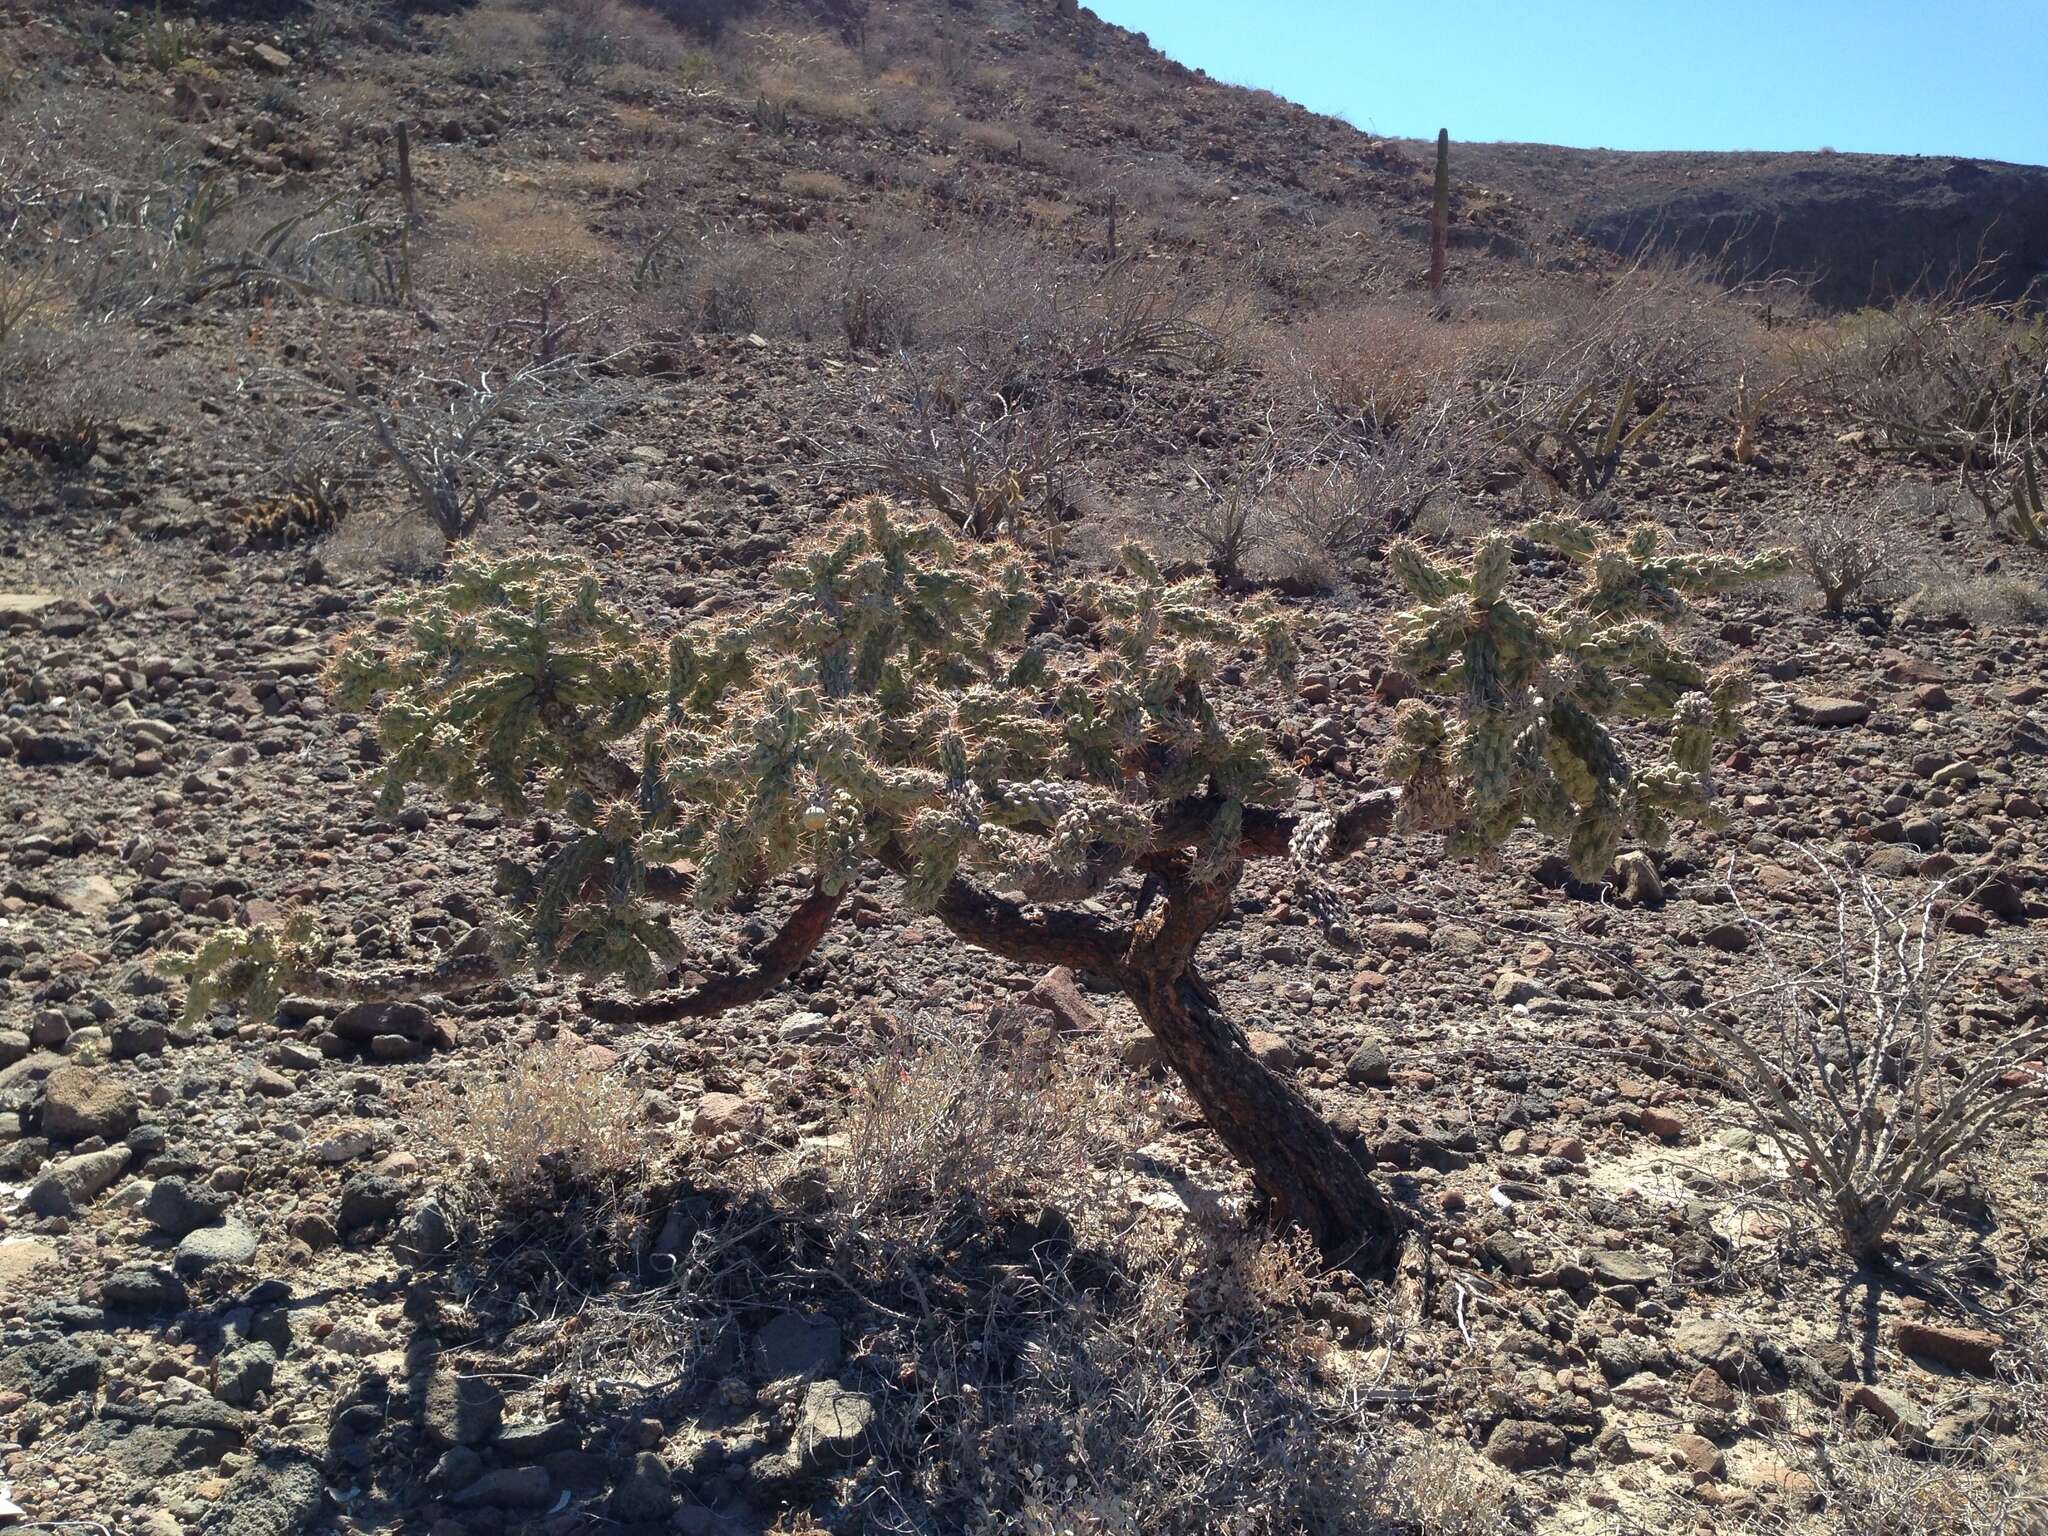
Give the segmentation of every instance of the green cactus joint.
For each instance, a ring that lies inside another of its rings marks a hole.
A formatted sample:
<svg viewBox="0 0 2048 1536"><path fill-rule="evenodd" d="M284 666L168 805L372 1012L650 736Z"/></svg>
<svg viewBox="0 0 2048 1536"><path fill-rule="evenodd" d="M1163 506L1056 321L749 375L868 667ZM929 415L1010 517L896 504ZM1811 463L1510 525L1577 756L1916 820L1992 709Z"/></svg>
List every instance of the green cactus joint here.
<svg viewBox="0 0 2048 1536"><path fill-rule="evenodd" d="M379 999L455 992L523 970L580 977L589 1012L644 1024L727 1010L768 996L811 957L855 880L879 867L963 941L1020 964L1067 964L1109 979L1129 996L1221 1139L1248 1167L1279 1219L1297 1222L1338 1262L1376 1272L1393 1256L1403 1222L1346 1138L1254 1055L1195 963L1203 936L1228 918L1248 859L1342 859L1402 823L1450 830L1457 847L1489 852L1526 817L1569 843L1579 868L1601 867L1619 836L1660 834L1668 817L1705 810L1712 740L1732 725L1737 680L1705 677L1664 641L1683 598L1777 568L1662 553L1647 535L1606 551L1578 524L1535 530L1589 573L1584 591L1548 614L1512 599L1508 541L1489 539L1463 571L1401 544L1391 558L1419 604L1395 625L1401 658L1449 707L1403 706L1391 755L1402 788L1369 793L1338 813L1294 811L1302 787L1260 731L1231 723L1213 693L1225 666L1287 676L1296 654L1283 612L1263 600L1224 611L1199 581L1172 582L1135 546L1109 572L1050 582L1008 543L971 541L870 499L772 572L773 591L752 611L659 637L611 602L587 566L554 558L458 559L439 586L396 599L333 660L328 683L343 706L376 717L384 805L420 789L547 823L529 855L500 865L498 890L510 909L489 945L466 941L433 966L343 970L303 912L279 929L219 932L171 967L188 982L188 1012L234 1004L266 1017L287 992ZM680 903L711 913L755 892L789 910L746 970L665 992L688 947L673 918ZM1602 722L1617 716L1670 722L1672 763L1633 771Z"/></svg>
<svg viewBox="0 0 2048 1536"><path fill-rule="evenodd" d="M1659 847L1676 818L1702 822L1712 819L1712 747L1733 734L1748 687L1734 670L1705 671L1672 643L1689 598L1726 591L1789 571L1791 556L1775 549L1749 558L1663 552L1656 529L1640 528L1621 543L1602 546L1592 526L1574 518L1532 523L1523 533L1586 572L1584 586L1543 612L1507 595L1512 541L1499 532L1481 541L1468 570L1435 560L1405 540L1390 552L1390 567L1418 604L1390 624L1395 659L1430 693L1450 699L1453 718L1421 699L1403 702L1386 762L1387 777L1404 788L1402 825L1445 832L1454 851L1487 858L1526 820L1566 845L1575 874L1599 879L1626 838ZM1631 764L1609 725L1622 720L1667 725L1671 756L1665 763Z"/></svg>

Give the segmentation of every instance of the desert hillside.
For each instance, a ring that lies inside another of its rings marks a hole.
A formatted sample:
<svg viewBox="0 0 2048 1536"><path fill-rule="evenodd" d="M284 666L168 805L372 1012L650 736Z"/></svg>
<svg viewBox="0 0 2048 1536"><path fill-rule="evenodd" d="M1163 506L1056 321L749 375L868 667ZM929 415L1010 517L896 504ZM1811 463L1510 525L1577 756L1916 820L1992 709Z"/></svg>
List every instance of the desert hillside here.
<svg viewBox="0 0 2048 1536"><path fill-rule="evenodd" d="M13 2L0 31L0 1528L203 1536L851 1533L1999 1536L2048 1530L2048 633L2048 326L2014 274L2041 266L2040 172L1942 161L1636 155L1453 144L1440 203L1434 145L1394 143L1181 68L1069 0L203 0L137 9Z"/></svg>

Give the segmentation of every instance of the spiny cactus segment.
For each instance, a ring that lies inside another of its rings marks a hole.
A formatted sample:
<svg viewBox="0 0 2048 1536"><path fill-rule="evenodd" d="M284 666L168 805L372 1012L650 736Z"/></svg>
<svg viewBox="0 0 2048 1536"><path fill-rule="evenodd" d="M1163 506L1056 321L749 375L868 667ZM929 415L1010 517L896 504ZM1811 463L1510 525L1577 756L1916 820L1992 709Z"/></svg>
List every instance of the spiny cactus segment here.
<svg viewBox="0 0 2048 1536"><path fill-rule="evenodd" d="M1686 613L1686 599L1728 590L1790 570L1790 555L1776 550L1745 558L1663 551L1656 529L1640 528L1619 544L1602 545L1591 525L1575 518L1532 524L1522 532L1586 571L1584 587L1545 611L1508 595L1512 541L1498 532L1481 542L1467 570L1439 561L1408 540L1390 551L1391 569L1418 603L1391 623L1395 660L1430 692L1453 700L1451 715L1423 700L1406 700L1397 713L1387 775L1404 788L1403 819L1409 828L1445 830L1455 851L1491 855L1526 818L1567 845L1573 870L1583 879L1600 878L1625 837L1660 846L1674 820L1710 817L1712 745L1732 734L1747 684L1732 668L1709 673L1672 645L1670 631ZM1633 765L1608 727L1616 719L1668 725L1670 761Z"/></svg>

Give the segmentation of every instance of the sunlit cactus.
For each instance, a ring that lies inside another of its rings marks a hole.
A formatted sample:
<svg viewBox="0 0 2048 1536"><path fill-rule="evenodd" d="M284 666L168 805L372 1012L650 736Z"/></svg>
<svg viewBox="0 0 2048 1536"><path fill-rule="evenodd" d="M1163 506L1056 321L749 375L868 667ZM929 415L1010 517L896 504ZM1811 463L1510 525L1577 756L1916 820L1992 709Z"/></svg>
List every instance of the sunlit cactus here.
<svg viewBox="0 0 2048 1536"><path fill-rule="evenodd" d="M1286 807L1296 786L1258 731L1225 725L1205 691L1222 663L1245 655L1280 673L1294 660L1287 629L1264 604L1227 614L1195 582L1169 583L1140 549L1123 550L1119 570L1048 593L1031 584L1015 549L956 541L935 523L905 517L877 499L772 575L777 594L750 616L700 625L663 643L605 601L589 568L558 558L458 559L439 588L387 604L385 620L352 640L330 667L330 685L346 708L376 711L384 804L394 809L414 785L521 814L544 811L571 830L530 867L500 873L519 908L505 947L532 966L648 990L683 957L679 939L647 892L650 870L686 866L693 904L710 911L799 867L835 893L887 844L909 857L908 899L927 907L963 868L1040 901L1091 896L1151 845L1155 807L1193 795L1219 799L1204 858L1234 857L1233 806ZM195 998L274 1002L275 959L256 963L269 938L259 935L188 958ZM1030 632L1043 608L1073 640Z"/></svg>
<svg viewBox="0 0 2048 1536"><path fill-rule="evenodd" d="M1734 671L1707 672L1673 644L1671 632L1687 611L1686 600L1785 573L1791 556L1776 550L1748 558L1662 551L1655 529L1638 529L1620 544L1602 545L1590 524L1567 518L1534 523L1522 532L1585 571L1585 585L1561 602L1542 610L1508 595L1512 540L1499 532L1481 541L1468 567L1453 566L1404 541L1390 552L1390 567L1418 604L1391 621L1395 660L1430 692L1452 701L1448 713L1414 699L1398 711L1386 771L1405 791L1402 819L1410 828L1443 830L1457 852L1488 856L1526 820L1565 843L1580 878L1600 878L1625 838L1659 846L1675 819L1706 820L1712 813L1712 742L1732 735L1747 686ZM1653 765L1633 764L1606 722L1635 720L1669 727L1670 761Z"/></svg>

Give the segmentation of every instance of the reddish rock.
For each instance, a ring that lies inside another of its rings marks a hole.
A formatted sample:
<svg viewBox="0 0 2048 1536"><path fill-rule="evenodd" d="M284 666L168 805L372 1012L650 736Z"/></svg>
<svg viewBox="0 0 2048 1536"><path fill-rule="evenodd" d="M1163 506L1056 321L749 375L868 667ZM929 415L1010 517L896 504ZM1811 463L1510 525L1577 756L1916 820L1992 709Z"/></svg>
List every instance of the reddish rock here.
<svg viewBox="0 0 2048 1536"><path fill-rule="evenodd" d="M2005 1342L1999 1335L1986 1330L1938 1325L1912 1321L1901 1321L1895 1331L1895 1339L1901 1350L1974 1374L1991 1374L1995 1355Z"/></svg>
<svg viewBox="0 0 2048 1536"><path fill-rule="evenodd" d="M1655 1107L1647 1107L1640 1112L1640 1125L1645 1132L1666 1141L1675 1141L1681 1138L1685 1131L1685 1122L1679 1115L1667 1109Z"/></svg>

